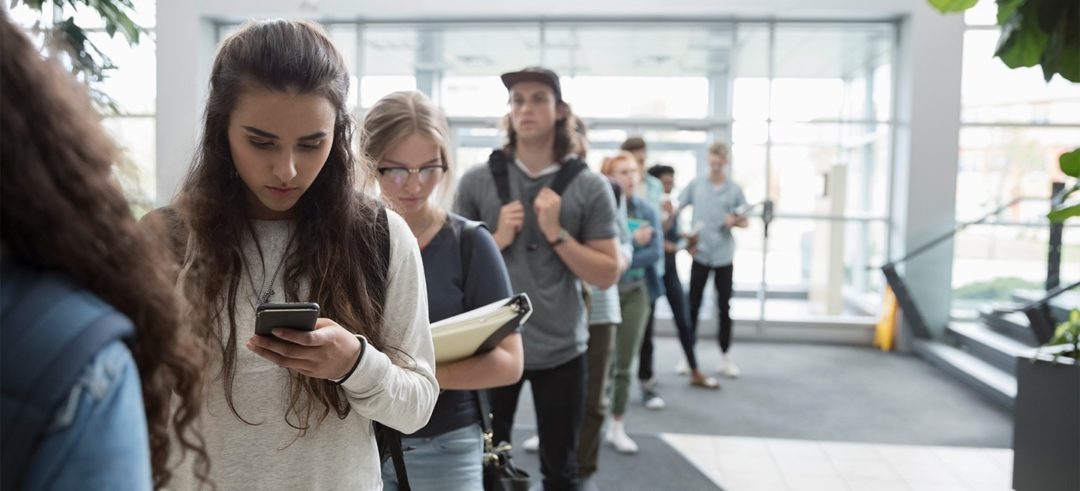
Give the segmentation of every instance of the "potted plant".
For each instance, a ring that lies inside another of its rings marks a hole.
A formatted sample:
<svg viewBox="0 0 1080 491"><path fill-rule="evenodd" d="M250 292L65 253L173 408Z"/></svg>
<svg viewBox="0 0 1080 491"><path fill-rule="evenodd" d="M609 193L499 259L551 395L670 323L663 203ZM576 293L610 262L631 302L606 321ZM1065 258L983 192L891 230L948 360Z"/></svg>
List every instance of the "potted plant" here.
<svg viewBox="0 0 1080 491"><path fill-rule="evenodd" d="M1013 487L1018 491L1036 490L1043 491L1065 490L1074 491L1080 489L1080 309L1073 309L1067 321L1058 326L1051 341L1032 356L1017 358L1017 378L1018 390L1014 410L1014 454Z"/></svg>

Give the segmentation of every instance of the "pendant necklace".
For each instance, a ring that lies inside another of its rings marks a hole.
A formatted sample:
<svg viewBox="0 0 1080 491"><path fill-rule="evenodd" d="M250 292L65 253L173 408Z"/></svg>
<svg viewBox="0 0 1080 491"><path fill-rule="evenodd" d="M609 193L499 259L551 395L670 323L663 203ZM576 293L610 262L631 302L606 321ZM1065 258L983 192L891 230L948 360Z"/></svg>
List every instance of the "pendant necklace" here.
<svg viewBox="0 0 1080 491"><path fill-rule="evenodd" d="M254 294L256 303L253 308L266 303L276 294L273 288L274 282L284 263L288 255L291 244L292 234L290 230L289 238L279 261L272 274L268 278L265 274L265 267L263 269L263 276L258 289L255 288L252 272L252 268L248 265L246 255L244 260L248 270L248 275L249 283ZM252 237L257 249L261 252L262 248L258 245L258 240L252 232ZM266 261L261 261L264 267Z"/></svg>

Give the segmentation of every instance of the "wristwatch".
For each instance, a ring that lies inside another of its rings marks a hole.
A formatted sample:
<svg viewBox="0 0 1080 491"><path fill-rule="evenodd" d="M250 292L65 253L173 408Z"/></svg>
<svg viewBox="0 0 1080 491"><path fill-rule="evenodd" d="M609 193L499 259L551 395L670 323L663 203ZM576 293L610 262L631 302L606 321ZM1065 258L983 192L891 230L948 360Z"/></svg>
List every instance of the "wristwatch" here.
<svg viewBox="0 0 1080 491"><path fill-rule="evenodd" d="M560 228L557 238L553 241L549 242L549 246L553 247L553 248L561 244L572 237L569 232L562 228Z"/></svg>

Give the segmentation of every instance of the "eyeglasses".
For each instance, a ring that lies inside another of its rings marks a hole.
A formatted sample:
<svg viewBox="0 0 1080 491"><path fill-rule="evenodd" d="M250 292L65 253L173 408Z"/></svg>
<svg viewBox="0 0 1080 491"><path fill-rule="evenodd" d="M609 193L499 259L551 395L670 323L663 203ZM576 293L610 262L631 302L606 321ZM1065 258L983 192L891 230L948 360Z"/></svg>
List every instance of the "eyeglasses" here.
<svg viewBox="0 0 1080 491"><path fill-rule="evenodd" d="M380 175L383 180L388 180L397 186L401 186L405 185L411 175L416 173L422 185L427 185L438 179L448 168L446 165L430 165L417 168L395 167L381 167L377 169Z"/></svg>

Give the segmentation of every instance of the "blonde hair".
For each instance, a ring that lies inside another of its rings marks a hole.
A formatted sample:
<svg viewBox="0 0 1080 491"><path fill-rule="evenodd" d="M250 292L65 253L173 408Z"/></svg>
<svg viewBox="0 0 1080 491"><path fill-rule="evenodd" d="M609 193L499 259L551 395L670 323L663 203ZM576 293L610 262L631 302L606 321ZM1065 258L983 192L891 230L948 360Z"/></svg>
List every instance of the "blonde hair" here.
<svg viewBox="0 0 1080 491"><path fill-rule="evenodd" d="M387 152L410 135L417 134L432 139L439 148L439 156L442 164L446 165L447 169L439 186L440 203L453 193L451 187L454 180L454 167L449 150L449 132L447 120L442 110L420 91L397 91L384 96L371 107L365 116L360 129L360 141L361 151L367 156L373 172Z"/></svg>
<svg viewBox="0 0 1080 491"><path fill-rule="evenodd" d="M601 173L610 177L614 175L616 164L622 160L627 160L637 166L637 160L629 151L621 150L611 156L604 158L601 167Z"/></svg>
<svg viewBox="0 0 1080 491"><path fill-rule="evenodd" d="M709 146L708 151L711 154L721 157L725 158L729 157L729 148L727 144L722 142L715 142Z"/></svg>

